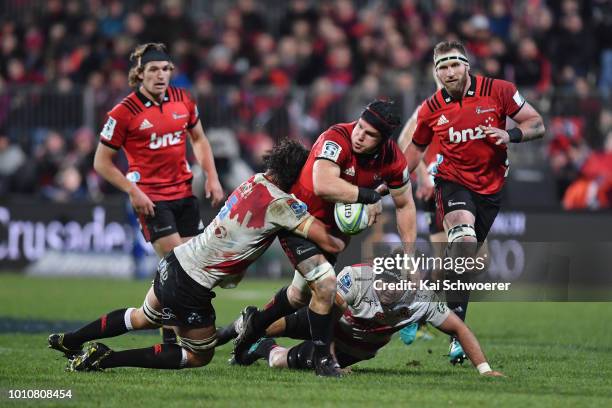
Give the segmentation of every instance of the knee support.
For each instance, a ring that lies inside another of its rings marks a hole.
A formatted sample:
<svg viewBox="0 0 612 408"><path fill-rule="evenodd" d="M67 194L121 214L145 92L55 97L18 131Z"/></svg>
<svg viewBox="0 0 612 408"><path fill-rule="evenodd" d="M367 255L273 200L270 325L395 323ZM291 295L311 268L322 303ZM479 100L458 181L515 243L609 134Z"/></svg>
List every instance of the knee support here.
<svg viewBox="0 0 612 408"><path fill-rule="evenodd" d="M475 240L477 236L473 225L468 224L460 224L451 228L448 232L448 239L449 245L465 237L473 237Z"/></svg>
<svg viewBox="0 0 612 408"><path fill-rule="evenodd" d="M310 341L306 341L293 347L288 351L287 358L287 364L290 369L311 369L315 366L313 364L314 348L314 344Z"/></svg>
<svg viewBox="0 0 612 408"><path fill-rule="evenodd" d="M214 348L217 342L216 333L208 338L199 340L190 339L178 336L177 337L178 344L185 349L195 354L202 354L209 350Z"/></svg>
<svg viewBox="0 0 612 408"><path fill-rule="evenodd" d="M324 262L323 264L319 265L304 275L304 279L309 283L312 283L325 278L330 277L335 277L335 272L332 265L328 262Z"/></svg>
<svg viewBox="0 0 612 408"><path fill-rule="evenodd" d="M162 317L162 313L158 312L154 308L150 306L146 298L145 299L143 303L143 310L145 318L151 323L154 324L161 326L163 323Z"/></svg>

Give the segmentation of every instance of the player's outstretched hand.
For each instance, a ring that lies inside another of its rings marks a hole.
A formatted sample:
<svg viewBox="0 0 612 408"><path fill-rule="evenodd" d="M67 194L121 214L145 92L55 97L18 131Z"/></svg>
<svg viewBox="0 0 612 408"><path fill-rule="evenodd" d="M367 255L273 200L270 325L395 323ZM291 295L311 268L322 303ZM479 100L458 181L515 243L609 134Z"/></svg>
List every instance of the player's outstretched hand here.
<svg viewBox="0 0 612 408"><path fill-rule="evenodd" d="M137 213L142 214L148 216L154 216L154 211L155 205L147 195L134 184L128 193L130 201L133 207Z"/></svg>
<svg viewBox="0 0 612 408"><path fill-rule="evenodd" d="M368 219L368 227L372 226L376 221L378 216L382 213L382 204L381 200L380 200L375 203L367 205Z"/></svg>
<svg viewBox="0 0 612 408"><path fill-rule="evenodd" d="M483 376L496 377L506 377L504 374L498 371L491 370L493 371L489 371L482 374Z"/></svg>
<svg viewBox="0 0 612 408"><path fill-rule="evenodd" d="M225 194L221 185L218 179L207 179L205 186L205 194L207 199L211 199L211 206L216 207L223 202L225 198Z"/></svg>
<svg viewBox="0 0 612 408"><path fill-rule="evenodd" d="M493 127L480 125L479 128L484 131L486 135L495 139L495 144L497 145L504 144L508 144L510 140L508 132L502 129L497 128Z"/></svg>

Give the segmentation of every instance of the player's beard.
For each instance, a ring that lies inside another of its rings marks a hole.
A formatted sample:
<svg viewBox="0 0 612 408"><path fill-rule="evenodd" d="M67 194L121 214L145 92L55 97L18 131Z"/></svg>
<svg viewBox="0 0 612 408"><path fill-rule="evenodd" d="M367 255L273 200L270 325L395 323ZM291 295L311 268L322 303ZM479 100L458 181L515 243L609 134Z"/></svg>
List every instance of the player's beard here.
<svg viewBox="0 0 612 408"><path fill-rule="evenodd" d="M447 84L445 86L448 92L453 98L453 99L458 100L462 99L464 91L468 76L467 69L461 79L459 79L453 83Z"/></svg>

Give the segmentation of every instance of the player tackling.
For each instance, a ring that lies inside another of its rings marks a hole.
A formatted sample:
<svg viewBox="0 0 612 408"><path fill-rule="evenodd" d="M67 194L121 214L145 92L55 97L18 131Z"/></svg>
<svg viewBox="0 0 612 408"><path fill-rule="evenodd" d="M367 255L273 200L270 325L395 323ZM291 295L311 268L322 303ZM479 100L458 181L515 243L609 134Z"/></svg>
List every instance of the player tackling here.
<svg viewBox="0 0 612 408"><path fill-rule="evenodd" d="M343 241L329 234L325 225L308 213L305 205L287 193L306 160L308 152L297 142L285 141L263 158L268 171L253 176L237 188L230 196L222 209L202 233L174 249L160 261L153 284L140 308L123 308L111 312L73 332L49 335L49 347L63 353L70 358L68 371L93 371L116 367L137 367L167 369L204 366L212 359L216 342L215 313L212 303L215 294L212 290L217 286L224 287L236 285L243 277L247 267L259 257L271 244L280 230L285 229L312 241L326 251L335 254L344 248ZM118 336L133 330L152 329L163 325L173 327L178 337L178 344L157 344L151 347L119 351L112 350L102 343L93 342L82 352L83 344L88 341Z"/></svg>
<svg viewBox="0 0 612 408"><path fill-rule="evenodd" d="M371 222L381 210L380 195L375 189L383 183L388 187L395 206L398 232L403 242L409 245L416 240L416 216L406 160L392 136L401 123L394 103L377 99L366 106L359 118L353 122L333 125L319 136L299 177L291 192L308 206L310 212L330 227L334 226L334 203L366 203L373 212L369 217ZM244 309L245 324L238 335L234 352L238 364L242 355L262 334L271 323L307 304L308 322L315 350L314 364L317 375L326 376L340 376L341 372L330 351L332 323L331 311L336 291L336 280L333 268L335 256L327 253L311 242L300 237L288 234L279 234L279 240L296 269L295 277L291 285L278 291L270 303L260 312L254 306ZM412 254L413 249L406 248L407 253Z"/></svg>

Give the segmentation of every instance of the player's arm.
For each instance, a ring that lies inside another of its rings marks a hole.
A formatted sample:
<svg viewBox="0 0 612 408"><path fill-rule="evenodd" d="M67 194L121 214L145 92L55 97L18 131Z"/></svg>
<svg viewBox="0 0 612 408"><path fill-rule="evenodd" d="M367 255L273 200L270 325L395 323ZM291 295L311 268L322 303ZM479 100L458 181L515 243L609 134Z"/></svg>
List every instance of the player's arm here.
<svg viewBox="0 0 612 408"><path fill-rule="evenodd" d="M210 198L212 197L211 202L213 206L216 206L223 202L225 194L219 180L217 171L214 163L214 159L211 147L208 138L206 137L200 120L198 120L195 126L187 131L188 132L195 156L199 164L206 174L207 179L205 187L206 198Z"/></svg>
<svg viewBox="0 0 612 408"><path fill-rule="evenodd" d="M121 171L114 164L113 159L117 152L117 150L102 143L99 143L94 156L94 169L107 181L122 191L128 194L132 205L137 212L146 215L154 216L155 205L146 194L142 192L136 184L129 181Z"/></svg>
<svg viewBox="0 0 612 408"><path fill-rule="evenodd" d="M422 105L417 111L417 116L415 128L412 134L411 143L406 148L402 150L408 163L408 169L411 174L422 161L424 152L434 136L433 131L427 123L429 110Z"/></svg>
<svg viewBox="0 0 612 408"><path fill-rule="evenodd" d="M500 372L491 370L491 369L482 350L478 341L475 336L465 323L457 316L451 312L441 325L438 326L438 329L448 334L456 337L459 341L464 351L472 363L482 375L493 376L505 376Z"/></svg>
<svg viewBox="0 0 612 408"><path fill-rule="evenodd" d="M433 194L434 190L434 185L432 180L427 169L425 162L421 160L418 165L416 169L417 181L417 186L416 197L420 199L426 200L430 198Z"/></svg>
<svg viewBox="0 0 612 408"><path fill-rule="evenodd" d="M353 203L357 202L367 204L371 204L379 201L381 197L376 190L356 186L341 178L341 170L339 165L329 160L324 159L320 159L315 161L313 169L313 185L315 194L325 200L330 202Z"/></svg>
<svg viewBox="0 0 612 408"><path fill-rule="evenodd" d="M401 131L397 141L400 150L404 151L409 144L411 143L414 132L416 128L417 123L417 119L419 108L417 108L413 113L409 119L405 124Z"/></svg>
<svg viewBox="0 0 612 408"><path fill-rule="evenodd" d="M401 240L404 244L406 253L410 254L414 253L414 244L416 241L416 209L412 194L411 183L409 182L399 189L390 188L390 194L394 202L396 208L395 212L398 232L400 236Z"/></svg>
<svg viewBox="0 0 612 408"><path fill-rule="evenodd" d="M525 142L541 138L545 132L545 127L541 115L526 101L523 106L512 118L518 125L514 128L506 130L493 127L479 126L487 135L496 139L496 144L518 143Z"/></svg>
<svg viewBox="0 0 612 408"><path fill-rule="evenodd" d="M313 242L323 250L329 253L336 254L341 252L345 249L346 245L342 239L331 234L331 229L329 228L314 216L309 216L300 223L293 232Z"/></svg>
<svg viewBox="0 0 612 408"><path fill-rule="evenodd" d="M524 105L520 110L512 119L519 125L517 127L522 131L522 137L519 142L524 142L541 138L545 132L545 128L543 120L540 114L526 101Z"/></svg>
<svg viewBox="0 0 612 408"><path fill-rule="evenodd" d="M424 153L427 146L422 146L412 143L404 150L404 154L408 164L408 168L411 174L415 170L423 160Z"/></svg>
<svg viewBox="0 0 612 408"><path fill-rule="evenodd" d="M520 94L515 85L507 81L499 80L494 82L494 94L501 108L502 113L513 119L518 124L514 128L507 130L484 126L479 126L488 136L496 139L496 144L519 143L534 140L542 137L545 133L545 129L542 117Z"/></svg>

